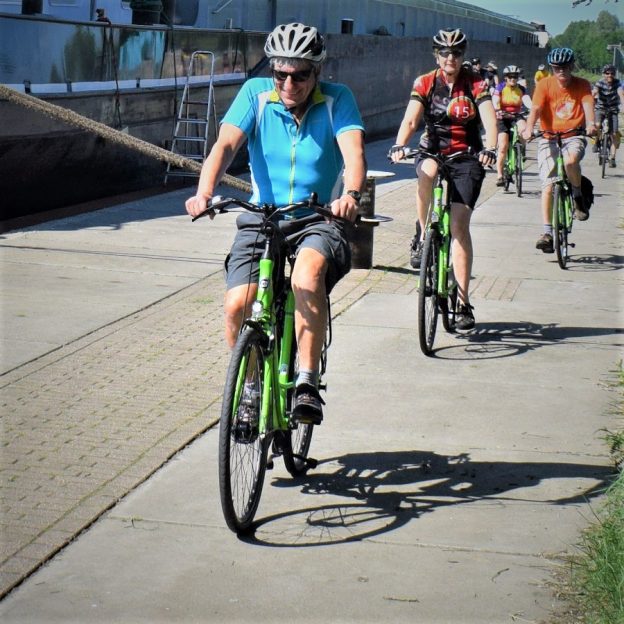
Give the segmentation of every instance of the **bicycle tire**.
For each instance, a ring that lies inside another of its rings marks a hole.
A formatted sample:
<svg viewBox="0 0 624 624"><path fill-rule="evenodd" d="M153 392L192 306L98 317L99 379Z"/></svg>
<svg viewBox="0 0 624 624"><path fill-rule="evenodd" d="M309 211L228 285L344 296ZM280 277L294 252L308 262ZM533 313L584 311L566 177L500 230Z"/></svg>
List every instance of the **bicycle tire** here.
<svg viewBox="0 0 624 624"><path fill-rule="evenodd" d="M515 174L516 192L518 197L522 197L522 190L523 160L522 146L520 143L516 143L514 147L515 151Z"/></svg>
<svg viewBox="0 0 624 624"><path fill-rule="evenodd" d="M222 509L227 526L237 533L244 533L250 529L260 501L266 468L270 436L261 436L258 431L257 420L259 416L264 382L264 353L265 335L256 329L247 327L240 335L233 350L227 373L220 421L218 462L219 466L219 484Z"/></svg>
<svg viewBox="0 0 624 624"><path fill-rule="evenodd" d="M423 248L419 279L418 320L418 327L419 341L422 352L426 355L431 355L435 337L439 309L438 304L438 272L440 240L438 232L431 228L427 233Z"/></svg>
<svg viewBox="0 0 624 624"><path fill-rule="evenodd" d="M310 467L307 460L311 442L314 426L313 424L295 423L291 423L291 429L287 432L282 432L283 438L283 455L285 467L291 476L298 477L305 475ZM291 380L295 381L298 371L298 360L296 347L296 343L294 340L289 369ZM287 392L286 409L288 414L292 413L295 392L293 387Z"/></svg>
<svg viewBox="0 0 624 624"><path fill-rule="evenodd" d="M568 258L567 254L568 244L567 240L568 236L565 214L566 207L565 204L565 194L557 183L553 191L553 241L559 266L566 270Z"/></svg>
<svg viewBox="0 0 624 624"><path fill-rule="evenodd" d="M610 155L611 147L611 137L609 133L603 138L602 142L601 169L601 177L603 180L606 176L606 170Z"/></svg>

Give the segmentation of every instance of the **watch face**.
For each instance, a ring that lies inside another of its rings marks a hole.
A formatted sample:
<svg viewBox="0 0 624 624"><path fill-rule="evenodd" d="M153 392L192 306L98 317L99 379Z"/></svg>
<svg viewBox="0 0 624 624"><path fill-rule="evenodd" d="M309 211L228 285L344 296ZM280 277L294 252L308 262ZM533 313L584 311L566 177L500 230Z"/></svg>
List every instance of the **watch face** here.
<svg viewBox="0 0 624 624"><path fill-rule="evenodd" d="M352 190L348 190L350 191L347 191L347 194L351 196L357 201L359 202L361 198L361 193L357 191Z"/></svg>

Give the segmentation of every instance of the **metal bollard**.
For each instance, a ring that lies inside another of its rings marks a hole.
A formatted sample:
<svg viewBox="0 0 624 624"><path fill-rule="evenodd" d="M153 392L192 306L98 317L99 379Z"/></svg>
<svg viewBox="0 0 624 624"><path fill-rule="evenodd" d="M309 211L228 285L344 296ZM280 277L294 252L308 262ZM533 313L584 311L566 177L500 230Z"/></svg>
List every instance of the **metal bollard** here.
<svg viewBox="0 0 624 624"><path fill-rule="evenodd" d="M367 269L372 268L373 246L373 224L362 223L355 227L351 226L349 236L351 249L352 261L352 268L357 269ZM375 193L375 188L376 184L374 178L367 177L365 188L362 193L359 207L358 214L362 216L372 217L374 215Z"/></svg>
<svg viewBox="0 0 624 624"><path fill-rule="evenodd" d="M348 227L348 234L350 243L352 259L352 268L357 269L370 269L373 265L373 232L376 224L371 224L361 223L357 227L351 226ZM362 195L358 212L361 216L370 217L374 217L375 213L376 178L389 177L394 175L392 172L370 171L367 174L366 184Z"/></svg>

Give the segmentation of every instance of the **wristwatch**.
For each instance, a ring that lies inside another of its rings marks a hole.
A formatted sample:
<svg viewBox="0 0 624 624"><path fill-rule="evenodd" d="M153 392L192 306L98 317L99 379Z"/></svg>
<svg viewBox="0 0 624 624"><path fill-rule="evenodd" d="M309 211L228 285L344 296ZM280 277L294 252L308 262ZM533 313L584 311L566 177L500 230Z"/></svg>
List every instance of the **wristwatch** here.
<svg viewBox="0 0 624 624"><path fill-rule="evenodd" d="M348 190L343 194L349 195L354 198L354 199L359 205L362 196L360 192L356 190Z"/></svg>

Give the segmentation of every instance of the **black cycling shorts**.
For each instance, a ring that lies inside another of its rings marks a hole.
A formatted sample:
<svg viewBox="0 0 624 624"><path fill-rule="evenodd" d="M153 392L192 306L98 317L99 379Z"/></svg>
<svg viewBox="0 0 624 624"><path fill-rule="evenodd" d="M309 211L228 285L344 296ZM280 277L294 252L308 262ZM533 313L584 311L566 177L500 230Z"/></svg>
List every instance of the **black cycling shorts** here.
<svg viewBox="0 0 624 624"><path fill-rule="evenodd" d="M485 170L475 157L468 157L450 161L448 164L453 182L453 186L451 198L451 202L465 204L473 210L477 202L485 175ZM418 176L422 162L428 158L424 155L418 154L415 159L416 176Z"/></svg>

